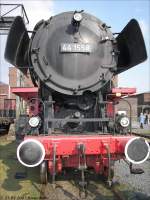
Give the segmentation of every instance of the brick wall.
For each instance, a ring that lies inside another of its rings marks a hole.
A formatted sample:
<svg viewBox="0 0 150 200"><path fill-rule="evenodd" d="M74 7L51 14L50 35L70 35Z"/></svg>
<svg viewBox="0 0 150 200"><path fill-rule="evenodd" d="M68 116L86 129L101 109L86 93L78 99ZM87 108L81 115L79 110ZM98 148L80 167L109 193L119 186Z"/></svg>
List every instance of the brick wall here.
<svg viewBox="0 0 150 200"><path fill-rule="evenodd" d="M4 83L0 83L0 96L2 97L3 96L8 97L9 87L9 85Z"/></svg>
<svg viewBox="0 0 150 200"><path fill-rule="evenodd" d="M17 70L18 69L14 67L10 67L9 70L9 83L10 87L17 87L21 86L24 87L34 87L34 86L31 79L29 71L28 70L27 75L25 75L21 72ZM13 95L12 93L12 97L15 97L14 93Z"/></svg>
<svg viewBox="0 0 150 200"><path fill-rule="evenodd" d="M16 87L17 85L17 69L14 67L9 67L9 85L12 87Z"/></svg>
<svg viewBox="0 0 150 200"><path fill-rule="evenodd" d="M14 67L9 67L9 83L10 87L16 87L17 85L17 69ZM16 95L15 95L11 93L11 97L12 99L16 99Z"/></svg>
<svg viewBox="0 0 150 200"><path fill-rule="evenodd" d="M4 83L0 82L0 110L4 108L4 99L7 99L8 97L9 89L9 85Z"/></svg>
<svg viewBox="0 0 150 200"><path fill-rule="evenodd" d="M34 86L32 82L29 70L28 70L26 75L24 75L21 71L14 67L10 67L9 70L9 81L10 87L34 87ZM16 95L12 94L11 93L11 98L16 99L16 112L18 117L19 115L22 111L23 111L25 106L25 102L21 99L19 97L18 99Z"/></svg>
<svg viewBox="0 0 150 200"><path fill-rule="evenodd" d="M34 87L33 83L32 82L29 70L28 71L26 76L24 76L24 87Z"/></svg>
<svg viewBox="0 0 150 200"><path fill-rule="evenodd" d="M118 87L118 75L114 76L112 80L114 87Z"/></svg>
<svg viewBox="0 0 150 200"><path fill-rule="evenodd" d="M29 69L28 71L26 75L25 75L21 72L20 71L18 72L17 68L13 67L10 67L9 70L9 81L10 87L19 87L20 83L19 85L20 82L22 86L25 87L34 87L34 86L31 79Z"/></svg>
<svg viewBox="0 0 150 200"><path fill-rule="evenodd" d="M144 96L144 103L149 103L150 105L150 91L149 93L145 93Z"/></svg>

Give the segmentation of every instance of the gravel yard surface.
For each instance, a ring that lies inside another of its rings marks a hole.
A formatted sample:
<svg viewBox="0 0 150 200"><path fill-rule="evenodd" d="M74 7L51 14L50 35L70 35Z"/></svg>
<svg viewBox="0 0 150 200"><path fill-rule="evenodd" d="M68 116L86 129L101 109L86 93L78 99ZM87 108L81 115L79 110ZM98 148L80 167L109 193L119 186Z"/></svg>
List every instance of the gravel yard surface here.
<svg viewBox="0 0 150 200"><path fill-rule="evenodd" d="M141 197L145 195L144 194L150 199L150 157L148 160L143 163L139 165L133 165L134 168L141 168L145 171L144 172L143 174L130 174L130 171L128 165L122 160L119 162L118 160L115 164L115 173L114 182L118 182L121 184L128 184L129 187L131 187L135 194L132 196L136 196L138 200ZM139 195L139 198L138 197Z"/></svg>

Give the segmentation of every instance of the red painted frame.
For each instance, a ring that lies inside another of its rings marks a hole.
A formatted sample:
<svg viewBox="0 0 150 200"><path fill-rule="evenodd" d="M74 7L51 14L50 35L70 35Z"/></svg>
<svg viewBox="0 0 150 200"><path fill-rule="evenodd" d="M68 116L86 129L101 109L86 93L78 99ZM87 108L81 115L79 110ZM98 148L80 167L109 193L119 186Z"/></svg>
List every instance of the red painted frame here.
<svg viewBox="0 0 150 200"><path fill-rule="evenodd" d="M27 136L24 138L25 140L31 138L39 141L43 144L46 153L45 158L48 162L48 168L50 172L51 176L53 173L53 165L54 145L56 148L56 173L57 173L61 172L63 168L70 167L75 168L79 168L79 151L78 146L82 143L85 147L86 163L87 167L93 168L94 169L96 173L103 173L105 168L108 168L109 164L107 148L109 151L111 156L111 160L115 161L124 158L124 151L126 143L130 140L130 139L134 137L130 135L126 136L101 135L52 135L50 136ZM81 158L81 163L84 163L83 158Z"/></svg>

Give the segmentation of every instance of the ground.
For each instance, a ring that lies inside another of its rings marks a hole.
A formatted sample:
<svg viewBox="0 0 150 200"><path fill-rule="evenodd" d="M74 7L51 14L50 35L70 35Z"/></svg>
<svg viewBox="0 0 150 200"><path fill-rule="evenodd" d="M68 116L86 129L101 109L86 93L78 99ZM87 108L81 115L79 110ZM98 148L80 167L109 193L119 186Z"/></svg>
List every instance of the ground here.
<svg viewBox="0 0 150 200"><path fill-rule="evenodd" d="M134 132L142 134L149 134L150 136L150 124L144 124L144 128L142 129L140 128L140 124L138 122L134 122L132 125L133 129L133 133Z"/></svg>

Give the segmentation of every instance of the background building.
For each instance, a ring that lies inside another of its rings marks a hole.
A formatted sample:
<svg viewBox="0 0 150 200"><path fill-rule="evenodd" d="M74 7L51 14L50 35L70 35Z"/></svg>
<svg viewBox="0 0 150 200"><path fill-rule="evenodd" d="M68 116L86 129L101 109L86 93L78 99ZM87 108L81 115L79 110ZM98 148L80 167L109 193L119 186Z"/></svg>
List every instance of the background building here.
<svg viewBox="0 0 150 200"><path fill-rule="evenodd" d="M9 85L0 81L0 99L4 99L9 97Z"/></svg>
<svg viewBox="0 0 150 200"><path fill-rule="evenodd" d="M29 69L26 74L24 74L19 70L15 67L9 67L9 80L10 90L12 89L10 88L23 87L28 87L26 88L34 87L33 83L32 83L29 71ZM11 98L16 99L16 103L17 115L19 115L19 114L24 112L26 106L24 101L23 100L23 99L16 95L12 93L10 94Z"/></svg>
<svg viewBox="0 0 150 200"><path fill-rule="evenodd" d="M133 121L137 121L139 117L141 112L146 113L150 113L150 92L146 92L144 93L136 94L126 98L124 99L128 100L132 107L132 117ZM119 104L116 105L116 112L119 111L126 111L128 116L130 115L130 112L128 104L124 101L120 101Z"/></svg>
<svg viewBox="0 0 150 200"><path fill-rule="evenodd" d="M137 105L138 117L142 111L144 113L147 113L145 112L150 113L150 92L146 92L144 93L143 93L135 95L136 99L137 97L138 107Z"/></svg>
<svg viewBox="0 0 150 200"><path fill-rule="evenodd" d="M2 82L0 82L0 117L2 115L2 111L4 108L4 100L8 98L9 96L9 85Z"/></svg>
<svg viewBox="0 0 150 200"><path fill-rule="evenodd" d="M130 103L131 107L132 107L131 112L132 121L137 121L137 115L138 117L137 112L137 107L138 103L137 98L136 96L130 96L132 97L128 97L124 99L126 100ZM119 111L126 111L127 116L130 116L130 108L127 102L122 100L120 100L118 104L115 106L115 110L116 112Z"/></svg>

